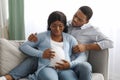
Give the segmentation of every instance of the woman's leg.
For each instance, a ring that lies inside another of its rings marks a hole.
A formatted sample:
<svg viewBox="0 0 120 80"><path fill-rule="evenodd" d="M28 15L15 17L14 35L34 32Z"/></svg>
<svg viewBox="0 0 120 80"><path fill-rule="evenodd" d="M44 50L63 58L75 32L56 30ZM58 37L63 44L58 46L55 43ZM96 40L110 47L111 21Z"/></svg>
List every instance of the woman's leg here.
<svg viewBox="0 0 120 80"><path fill-rule="evenodd" d="M38 80L58 80L58 75L56 70L52 68L48 67L45 68L41 70L40 71L38 75Z"/></svg>
<svg viewBox="0 0 120 80"><path fill-rule="evenodd" d="M62 80L78 80L78 79L74 71L69 69L70 70L62 70L58 72L59 79Z"/></svg>
<svg viewBox="0 0 120 80"><path fill-rule="evenodd" d="M15 80L25 77L26 77L30 74L34 73L37 69L38 65L38 58L33 57L29 57L26 59L20 64L8 73L8 75L12 76Z"/></svg>

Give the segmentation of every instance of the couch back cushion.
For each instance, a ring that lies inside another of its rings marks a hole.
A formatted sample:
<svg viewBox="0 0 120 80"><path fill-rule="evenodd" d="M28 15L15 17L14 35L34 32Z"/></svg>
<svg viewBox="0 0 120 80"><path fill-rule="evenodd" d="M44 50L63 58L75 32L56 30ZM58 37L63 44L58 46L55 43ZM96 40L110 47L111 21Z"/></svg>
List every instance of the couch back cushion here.
<svg viewBox="0 0 120 80"><path fill-rule="evenodd" d="M0 75L3 75L7 73L16 66L22 61L24 60L26 56L19 50L19 47L22 42L20 41L21 42L16 41L12 41L4 39L0 39Z"/></svg>

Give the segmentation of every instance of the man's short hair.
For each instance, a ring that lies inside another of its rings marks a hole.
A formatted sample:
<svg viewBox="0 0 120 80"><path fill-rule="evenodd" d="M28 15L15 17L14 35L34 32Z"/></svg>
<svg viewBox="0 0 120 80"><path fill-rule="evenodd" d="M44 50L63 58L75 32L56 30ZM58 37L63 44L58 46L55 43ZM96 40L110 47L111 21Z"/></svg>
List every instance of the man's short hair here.
<svg viewBox="0 0 120 80"><path fill-rule="evenodd" d="M93 13L92 9L88 6L83 6L78 9L81 10L86 16L88 21L91 17L92 17Z"/></svg>

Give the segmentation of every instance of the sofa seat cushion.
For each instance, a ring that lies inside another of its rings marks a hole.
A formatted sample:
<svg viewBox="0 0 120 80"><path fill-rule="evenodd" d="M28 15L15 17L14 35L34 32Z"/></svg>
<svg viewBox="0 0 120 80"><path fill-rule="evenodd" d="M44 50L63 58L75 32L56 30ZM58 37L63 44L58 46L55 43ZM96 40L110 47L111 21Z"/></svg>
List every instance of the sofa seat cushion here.
<svg viewBox="0 0 120 80"><path fill-rule="evenodd" d="M3 75L7 73L16 66L26 57L19 49L20 41L19 43L16 41L12 41L4 39L1 39L0 37L0 75Z"/></svg>
<svg viewBox="0 0 120 80"><path fill-rule="evenodd" d="M102 74L100 73L92 73L92 80L104 80L104 78Z"/></svg>

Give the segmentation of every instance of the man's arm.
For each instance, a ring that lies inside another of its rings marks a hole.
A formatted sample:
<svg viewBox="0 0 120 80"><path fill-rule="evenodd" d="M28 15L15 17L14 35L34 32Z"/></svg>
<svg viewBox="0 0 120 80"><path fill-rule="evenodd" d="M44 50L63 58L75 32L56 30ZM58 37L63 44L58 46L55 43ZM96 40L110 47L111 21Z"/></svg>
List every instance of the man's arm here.
<svg viewBox="0 0 120 80"><path fill-rule="evenodd" d="M100 46L97 44L85 44L86 50L101 50Z"/></svg>
<svg viewBox="0 0 120 80"><path fill-rule="evenodd" d="M113 46L113 42L104 35L101 33L95 33L97 34L95 38L93 38L94 42L82 44L80 42L79 45L75 46L73 49L74 52L82 52L90 50L101 50L109 48L112 48Z"/></svg>
<svg viewBox="0 0 120 80"><path fill-rule="evenodd" d="M79 44L74 47L73 48L73 52L75 53L80 52L84 52L90 50L101 50L101 49L98 44Z"/></svg>

